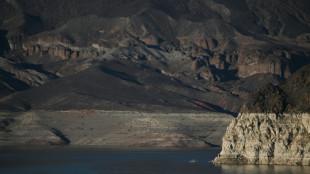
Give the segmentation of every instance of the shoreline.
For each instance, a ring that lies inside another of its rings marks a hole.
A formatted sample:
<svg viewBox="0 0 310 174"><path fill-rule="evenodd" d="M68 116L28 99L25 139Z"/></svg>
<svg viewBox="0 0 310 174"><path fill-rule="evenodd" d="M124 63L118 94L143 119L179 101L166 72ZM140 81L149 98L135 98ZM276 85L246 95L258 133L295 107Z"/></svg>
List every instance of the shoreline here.
<svg viewBox="0 0 310 174"><path fill-rule="evenodd" d="M95 146L116 147L176 147L203 148L220 147L222 143L222 138L229 123L234 117L230 115L221 113L151 113L132 111L103 111L99 110L65 111L47 111L42 110L38 111L31 111L19 113L7 113L1 112L0 116L4 124L3 129L0 133L0 145L61 145L86 146L91 145Z"/></svg>
<svg viewBox="0 0 310 174"><path fill-rule="evenodd" d="M42 152L61 153L72 153L79 152L84 153L82 152L89 153L142 153L146 152L151 153L178 153L182 152L187 153L204 153L202 152L208 153L212 152L216 153L220 153L221 149L217 147L209 148L199 148L177 147L123 147L101 146L74 146L70 145L64 146L53 145L49 146L43 146L31 145L25 146L21 145L3 146L0 145L0 152L1 154L10 153L21 153L25 152L38 153Z"/></svg>

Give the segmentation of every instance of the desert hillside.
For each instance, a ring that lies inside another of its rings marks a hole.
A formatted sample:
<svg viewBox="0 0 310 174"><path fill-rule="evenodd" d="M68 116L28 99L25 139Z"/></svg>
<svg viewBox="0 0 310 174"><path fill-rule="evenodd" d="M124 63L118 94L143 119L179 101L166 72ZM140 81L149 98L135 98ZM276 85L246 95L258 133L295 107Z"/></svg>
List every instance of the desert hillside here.
<svg viewBox="0 0 310 174"><path fill-rule="evenodd" d="M69 0L65 1L59 0L0 0L0 109L5 110L29 110L43 109L54 110L85 109L124 110L142 110L150 111L163 110L172 111L181 110L186 111L203 110L237 114L249 94L268 83L276 85L304 65L310 63L310 2L306 0L295 1L289 0L259 1L239 0L235 1L213 0L104 0Z"/></svg>

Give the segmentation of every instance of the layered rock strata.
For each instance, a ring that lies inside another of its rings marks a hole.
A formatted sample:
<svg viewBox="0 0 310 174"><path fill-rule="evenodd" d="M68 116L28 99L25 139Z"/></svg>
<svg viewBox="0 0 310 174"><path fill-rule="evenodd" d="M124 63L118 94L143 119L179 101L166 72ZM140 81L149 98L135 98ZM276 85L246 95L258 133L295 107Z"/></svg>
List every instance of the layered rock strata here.
<svg viewBox="0 0 310 174"><path fill-rule="evenodd" d="M310 165L310 104L309 100L310 92L310 66L308 65L303 67L295 73L288 79L278 86L273 86L272 84L268 84L253 94L243 106L237 118L230 123L223 138L222 150L218 157L214 159L214 163L233 164L268 164L291 165Z"/></svg>
<svg viewBox="0 0 310 174"><path fill-rule="evenodd" d="M218 157L214 161L214 163L235 164L268 164L291 165L310 165L310 114L305 113L303 114L279 114L271 113L267 114L261 113L241 113L238 117L230 123L223 138L222 150Z"/></svg>
<svg viewBox="0 0 310 174"><path fill-rule="evenodd" d="M0 5L7 10L0 14L0 55L6 57L22 57L26 59L30 57L42 57L46 56L59 57L65 60L81 58L106 58L106 53L118 48L125 48L129 51L121 57L131 59L135 57L131 54L137 50L145 50L138 53L137 57L148 57L153 52L152 48L159 50L170 57L178 56L180 60L184 58L193 59L203 59L208 63L205 73L196 69L191 72L202 79L210 81L225 81L233 76L239 78L244 78L257 74L275 74L286 79L290 74L306 63L310 63L309 43L309 15L306 7L310 5L304 0L297 4L290 1L286 2L276 1L272 2L252 2L243 0L233 3L223 1L205 0L185 0L181 2L175 0L163 1L145 1L135 0L131 2L116 3L112 0L96 1L90 4L80 0L76 2L65 2L58 0L52 3L43 1L43 2L14 0L1 2ZM162 56L158 56L162 62L172 65ZM141 63L148 62L152 64L152 59L143 59ZM184 70L180 68L177 73L182 74ZM14 56L5 56L4 52ZM183 63L175 66L182 66L187 63ZM64 6L59 10L59 4ZM298 30L293 27L288 26L298 26ZM22 56L15 53L22 52ZM123 13L115 13L119 10ZM284 14L290 14L286 18Z"/></svg>
<svg viewBox="0 0 310 174"><path fill-rule="evenodd" d="M240 110L241 104L248 94L267 83L277 84L278 79L287 78L303 65L310 63L310 47L309 40L310 22L309 4L307 0L300 0L299 4L292 1L255 1L241 0L234 2L214 0L135 0L123 2L112 0L93 0L91 4L83 0L68 1L56 0L52 1L16 0L0 1L0 5L3 9L0 13L0 55L4 59L5 66L0 63L0 95L7 98L0 98L0 108L22 108L26 109L35 108L34 100L28 99L34 96L41 96L36 92L27 98L22 94L13 93L36 87L48 88L53 91L59 91L58 95L66 104L76 100L85 103L85 96L95 98L101 102L107 102L97 97L108 90L108 83L99 85L97 79L90 84L84 81L94 77L76 78L81 71L91 72L96 78L99 74L114 75L113 79L124 80L128 73L149 90L151 86L163 86L161 81L148 75L152 70L154 75L160 74L161 78L170 79L174 87L169 86L162 87L176 94L177 98L184 96L182 103L187 103L192 106L192 101L200 101L209 105L217 111L231 112L235 113ZM98 72L98 66L107 64L111 61L123 62L127 66L135 65L138 69L137 73L124 72L121 66L115 68L113 72ZM95 86L89 91L79 93L75 90L60 94L65 85L72 82L72 78L76 79L81 86ZM120 102L117 94L124 94L127 89L119 90L112 85L116 92L107 92L109 100ZM137 90L147 96L151 91L142 89ZM166 106L168 102L154 95L161 103ZM201 94L195 95L191 92L176 93L186 90L190 90ZM59 101L46 99L46 103L52 101L59 105ZM18 107L12 107L13 103L23 103ZM6 103L15 99L22 102ZM142 69L150 69L148 73L143 72ZM56 82L54 89L49 87ZM83 104L83 109L90 109ZM27 101L27 108L23 105ZM102 104L95 105L101 108ZM69 109L82 109L72 107Z"/></svg>

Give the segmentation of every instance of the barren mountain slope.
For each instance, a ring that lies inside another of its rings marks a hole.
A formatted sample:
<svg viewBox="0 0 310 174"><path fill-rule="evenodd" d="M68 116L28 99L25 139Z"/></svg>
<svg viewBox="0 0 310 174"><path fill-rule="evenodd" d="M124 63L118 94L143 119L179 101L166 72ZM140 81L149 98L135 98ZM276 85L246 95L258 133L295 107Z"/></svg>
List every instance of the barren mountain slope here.
<svg viewBox="0 0 310 174"><path fill-rule="evenodd" d="M1 82L1 109L36 109L40 108L59 109L98 107L103 109L114 108L139 109L143 105L156 105L192 109L193 101L199 101L200 107L211 110L237 113L249 93L269 82L277 84L279 79L287 78L302 66L310 62L310 15L308 10L310 3L305 0L296 2L290 0L260 1L242 0L233 1L215 0L134 0L130 1L122 0L90 0L70 0L66 1L56 0L31 0L27 1L17 0L0 0L0 30ZM157 102L164 97L177 102ZM101 67L111 64L114 68L106 70ZM102 86L107 91L114 91L105 93L98 92ZM99 80L102 78L109 82L107 85ZM95 101L86 106L84 101ZM148 86L157 87L148 91ZM136 102L131 99L138 95ZM112 103L103 105L107 100ZM46 96L39 100L37 96ZM113 65L116 60L120 65ZM123 81L129 81L125 86ZM135 103L131 105L121 103ZM141 66L147 70L141 70ZM73 100L77 104L71 104ZM73 87L78 88L75 92Z"/></svg>

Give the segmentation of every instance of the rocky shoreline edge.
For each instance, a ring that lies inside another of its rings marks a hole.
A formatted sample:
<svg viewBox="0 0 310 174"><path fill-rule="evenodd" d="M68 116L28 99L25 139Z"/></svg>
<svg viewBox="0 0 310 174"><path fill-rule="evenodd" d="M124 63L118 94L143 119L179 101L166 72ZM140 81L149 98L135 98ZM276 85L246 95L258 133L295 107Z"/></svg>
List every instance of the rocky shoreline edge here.
<svg viewBox="0 0 310 174"><path fill-rule="evenodd" d="M230 123L223 138L222 150L218 157L214 159L213 163L230 164L266 164L289 165L310 165L310 65L306 65L291 76L285 81L276 86L268 84L251 95L243 106L237 118Z"/></svg>
<svg viewBox="0 0 310 174"><path fill-rule="evenodd" d="M238 117L230 123L223 138L222 150L218 157L215 158L213 162L217 164L265 164L288 165L310 165L310 113L285 113L281 114L271 113L240 113Z"/></svg>

